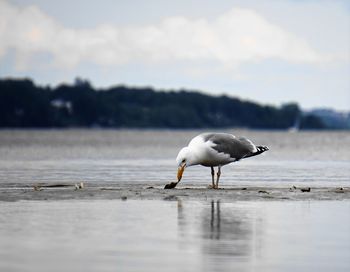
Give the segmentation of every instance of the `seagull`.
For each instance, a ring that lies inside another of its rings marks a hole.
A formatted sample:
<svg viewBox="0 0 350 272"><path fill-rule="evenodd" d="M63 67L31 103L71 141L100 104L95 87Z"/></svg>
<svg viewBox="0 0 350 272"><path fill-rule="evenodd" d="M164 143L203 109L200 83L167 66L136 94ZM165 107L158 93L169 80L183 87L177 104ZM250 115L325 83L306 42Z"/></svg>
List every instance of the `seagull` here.
<svg viewBox="0 0 350 272"><path fill-rule="evenodd" d="M180 150L177 156L176 161L178 166L177 179L179 181L167 184L164 188L169 189L175 188L181 179L185 168L196 165L200 165L211 168L212 184L209 188L218 189L219 181L221 174L221 167L227 164L238 161L242 159L258 155L270 149L266 146L257 146L250 140L244 137L237 137L231 134L225 133L203 133L193 138L188 145ZM216 183L215 180L215 174L214 167L218 167L216 178Z"/></svg>

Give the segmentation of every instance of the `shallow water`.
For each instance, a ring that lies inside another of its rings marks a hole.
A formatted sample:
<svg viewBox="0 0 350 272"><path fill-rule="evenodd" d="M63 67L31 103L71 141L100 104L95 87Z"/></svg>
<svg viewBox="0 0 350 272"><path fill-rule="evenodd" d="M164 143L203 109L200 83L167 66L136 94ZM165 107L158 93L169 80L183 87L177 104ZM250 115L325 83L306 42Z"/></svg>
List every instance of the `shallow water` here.
<svg viewBox="0 0 350 272"><path fill-rule="evenodd" d="M128 183L154 185L167 183L174 180L176 175L175 159L178 151L181 147L187 145L190 139L203 131L129 130L0 130L0 187L18 186L40 182L76 182L83 181L93 185L120 184ZM291 133L279 131L228 130L238 136L246 136L256 143L269 146L270 150L262 155L248 159L223 167L221 181L221 185L269 185L273 184L287 186L297 185L316 186L350 186L350 132L309 132ZM210 183L210 169L199 166L187 168L182 182L184 186L189 184L206 185Z"/></svg>
<svg viewBox="0 0 350 272"><path fill-rule="evenodd" d="M210 181L210 170L199 166L187 169L178 188L191 187L183 190L161 190L164 184L174 180L176 175L175 158L179 149L201 131L107 130L0 130L0 195L0 228L0 271L255 271L350 271L350 201L348 188L338 193L329 187L350 187L350 132L305 132L297 133L239 130L230 132L240 136L246 136L256 143L269 146L270 150L262 155L223 167L221 185L229 190L205 190ZM75 191L71 188L34 191L31 186L39 182L73 184L84 180L86 189ZM293 185L300 186L321 187L306 194L288 189ZM253 186L260 186L270 193L261 195ZM314 199L338 199L338 201L319 201ZM248 187L244 192L233 185ZM147 200L142 200L141 194L148 194ZM101 191L102 187L113 188L108 191ZM127 197L126 201L116 200Z"/></svg>
<svg viewBox="0 0 350 272"><path fill-rule="evenodd" d="M237 271L350 271L350 201L337 201L241 202L228 203L217 201L200 202L196 201L170 201L114 200L74 201L22 201L1 203L0 216L0 271Z"/></svg>

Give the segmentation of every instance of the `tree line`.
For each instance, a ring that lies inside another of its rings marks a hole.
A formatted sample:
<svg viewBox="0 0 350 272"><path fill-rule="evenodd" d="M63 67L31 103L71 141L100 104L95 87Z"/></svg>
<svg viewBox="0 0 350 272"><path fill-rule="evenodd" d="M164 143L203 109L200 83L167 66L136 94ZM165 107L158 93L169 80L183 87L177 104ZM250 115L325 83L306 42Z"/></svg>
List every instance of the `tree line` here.
<svg viewBox="0 0 350 272"><path fill-rule="evenodd" d="M78 80L72 85L63 84L56 87L45 87L35 85L31 79L1 79L0 84L0 127L46 128L51 127L94 127L127 128L212 128L241 127L263 129L286 129L292 127L297 123L301 129L320 129L326 127L317 116L303 114L298 105L294 103L285 104L279 107L259 104L224 95L218 96L213 96L197 92L184 90L174 91L159 91L148 87L142 88L127 87L121 85L103 89L94 89L88 81Z"/></svg>

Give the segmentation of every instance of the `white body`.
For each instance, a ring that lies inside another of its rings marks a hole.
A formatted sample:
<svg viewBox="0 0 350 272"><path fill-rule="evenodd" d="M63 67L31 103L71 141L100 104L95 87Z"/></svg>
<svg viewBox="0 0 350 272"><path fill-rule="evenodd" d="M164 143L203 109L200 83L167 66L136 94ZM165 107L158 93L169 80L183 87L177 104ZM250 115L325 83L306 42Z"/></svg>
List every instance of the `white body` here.
<svg viewBox="0 0 350 272"><path fill-rule="evenodd" d="M176 159L177 164L180 165L186 158L186 166L198 165L209 166L221 166L235 161L235 159L231 158L229 154L219 153L212 148L215 144L210 141L204 141L203 135L198 135L190 141L188 146L181 149Z"/></svg>

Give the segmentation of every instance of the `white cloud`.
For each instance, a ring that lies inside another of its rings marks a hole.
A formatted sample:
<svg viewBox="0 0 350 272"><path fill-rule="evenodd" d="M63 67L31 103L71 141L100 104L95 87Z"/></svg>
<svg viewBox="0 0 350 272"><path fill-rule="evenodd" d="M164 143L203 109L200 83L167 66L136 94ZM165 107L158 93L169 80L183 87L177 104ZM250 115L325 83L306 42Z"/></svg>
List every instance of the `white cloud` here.
<svg viewBox="0 0 350 272"><path fill-rule="evenodd" d="M203 19L188 19L184 17L170 17L154 25L123 27L112 25L102 25L89 29L75 29L65 27L35 6L18 7L5 1L0 1L0 59L11 49L15 51L18 67L24 68L30 64L31 57L38 53L48 53L52 55L54 65L64 68L72 68L82 62L91 62L100 65L118 65L130 62L145 61L151 63L177 61L213 61L230 67L235 66L248 62L255 62L270 58L274 58L295 63L318 63L328 61L330 57L321 54L309 46L307 42L277 25L271 23L255 11L249 9L235 8L223 14L212 20Z"/></svg>

